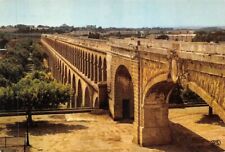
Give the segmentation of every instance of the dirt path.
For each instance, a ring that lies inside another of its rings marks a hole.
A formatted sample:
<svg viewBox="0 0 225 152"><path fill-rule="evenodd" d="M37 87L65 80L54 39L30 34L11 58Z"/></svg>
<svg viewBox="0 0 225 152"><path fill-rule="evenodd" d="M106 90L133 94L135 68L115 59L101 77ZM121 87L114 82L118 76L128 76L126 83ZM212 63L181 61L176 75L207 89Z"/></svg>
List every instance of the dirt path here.
<svg viewBox="0 0 225 152"><path fill-rule="evenodd" d="M207 114L208 114L208 107L192 107L194 108L174 109L170 109L169 113L169 117L171 121L176 123L180 124L186 128L190 130L209 141L215 140L219 140L221 141L221 145L219 147L225 150L225 122L224 124L222 120L220 120L218 116L209 117Z"/></svg>

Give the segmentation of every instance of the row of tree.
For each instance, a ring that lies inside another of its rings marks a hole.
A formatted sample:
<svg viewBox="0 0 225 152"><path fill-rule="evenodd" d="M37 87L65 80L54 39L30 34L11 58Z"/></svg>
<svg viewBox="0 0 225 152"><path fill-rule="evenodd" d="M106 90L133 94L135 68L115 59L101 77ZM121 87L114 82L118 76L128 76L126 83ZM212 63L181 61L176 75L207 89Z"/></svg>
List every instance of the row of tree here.
<svg viewBox="0 0 225 152"><path fill-rule="evenodd" d="M27 66L28 64L32 64L35 70L41 70L43 69L42 62L43 58L47 56L46 55L41 48L40 43L39 45L36 41L35 44L32 40L26 39L13 39L8 42L6 48L7 46L7 50L6 54L3 59L0 60L0 86L4 87L10 85L11 83L15 83L19 81L28 71Z"/></svg>
<svg viewBox="0 0 225 152"><path fill-rule="evenodd" d="M36 41L29 39L11 39L7 44L7 54L0 62L0 111L13 111L15 110L28 111L30 120L31 120L31 110L57 108L60 104L64 104L68 102L72 93L70 87L64 84L56 82L48 71L43 65L43 60L46 56L41 45ZM28 65L32 65L34 69L27 69Z"/></svg>
<svg viewBox="0 0 225 152"><path fill-rule="evenodd" d="M225 31L219 30L221 31L215 31L211 32L201 31L196 32L196 35L193 40L195 42L212 42L219 43L221 41L225 41Z"/></svg>

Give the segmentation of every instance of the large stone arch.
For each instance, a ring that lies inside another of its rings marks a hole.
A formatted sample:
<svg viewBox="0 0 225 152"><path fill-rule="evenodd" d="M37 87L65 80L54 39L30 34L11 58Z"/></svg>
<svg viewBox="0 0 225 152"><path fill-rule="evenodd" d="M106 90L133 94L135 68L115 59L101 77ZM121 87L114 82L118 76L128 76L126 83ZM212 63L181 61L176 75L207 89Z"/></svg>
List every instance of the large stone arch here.
<svg viewBox="0 0 225 152"><path fill-rule="evenodd" d="M224 110L212 96L201 87L195 83L193 82L189 82L188 84L188 88L195 93L205 101L209 106L213 108L213 109L219 117L223 120L225 120Z"/></svg>
<svg viewBox="0 0 225 152"><path fill-rule="evenodd" d="M91 99L90 92L88 87L86 87L85 90L85 101L84 106L87 107L91 107Z"/></svg>
<svg viewBox="0 0 225 152"><path fill-rule="evenodd" d="M142 146L157 145L166 144L170 143L171 139L170 128L169 129L168 108L168 104L169 96L173 89L175 85L172 81L168 81L167 79L168 75L166 74L161 74L151 79L147 85L144 91L143 95L143 101L141 105L141 111L140 132L140 143Z"/></svg>
<svg viewBox="0 0 225 152"><path fill-rule="evenodd" d="M82 105L83 94L82 89L81 80L78 80L78 88L77 92L78 90L77 95L78 93L77 102L77 107L81 107Z"/></svg>
<svg viewBox="0 0 225 152"><path fill-rule="evenodd" d="M132 78L130 73L127 68L123 65L119 65L117 69L115 74L114 89L114 109L116 109L114 115L114 119L133 119L134 117L134 92Z"/></svg>
<svg viewBox="0 0 225 152"><path fill-rule="evenodd" d="M92 53L91 58L91 80L94 80L94 57Z"/></svg>

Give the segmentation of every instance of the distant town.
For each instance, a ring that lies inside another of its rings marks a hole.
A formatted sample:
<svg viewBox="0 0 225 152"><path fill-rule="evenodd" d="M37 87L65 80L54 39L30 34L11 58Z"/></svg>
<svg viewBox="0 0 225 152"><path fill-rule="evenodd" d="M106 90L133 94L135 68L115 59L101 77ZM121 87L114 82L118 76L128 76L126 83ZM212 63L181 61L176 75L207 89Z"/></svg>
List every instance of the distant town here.
<svg viewBox="0 0 225 152"><path fill-rule="evenodd" d="M65 24L60 25L62 26L57 26L37 25L39 26L20 24L16 24L18 25L14 25L2 26L0 28L0 32L19 33L27 33L38 34L44 33L53 34L64 34L77 37L85 37L97 39L106 39L109 37L121 38L132 37L144 38L153 39L161 39L178 41L195 42L206 42L223 43L225 40L225 27L194 27L174 28L170 28L154 27L150 28L146 27L140 28L120 28L112 27L104 28L100 26L93 25L89 25L82 27L76 27Z"/></svg>

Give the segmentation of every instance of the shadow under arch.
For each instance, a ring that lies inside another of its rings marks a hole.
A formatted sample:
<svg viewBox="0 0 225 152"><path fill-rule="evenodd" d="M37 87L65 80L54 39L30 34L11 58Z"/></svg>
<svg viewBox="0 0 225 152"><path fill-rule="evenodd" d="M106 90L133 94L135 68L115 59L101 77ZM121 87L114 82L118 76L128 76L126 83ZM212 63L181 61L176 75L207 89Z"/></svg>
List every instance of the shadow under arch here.
<svg viewBox="0 0 225 152"><path fill-rule="evenodd" d="M90 93L88 87L86 87L85 92L85 101L84 106L87 107L91 107L91 100Z"/></svg>
<svg viewBox="0 0 225 152"><path fill-rule="evenodd" d="M81 107L82 105L82 94L83 96L82 89L81 82L82 81L78 80L78 92L77 103L77 107Z"/></svg>
<svg viewBox="0 0 225 152"><path fill-rule="evenodd" d="M99 108L99 104L98 97L96 97L94 101L94 103L93 107L95 108Z"/></svg>
<svg viewBox="0 0 225 152"><path fill-rule="evenodd" d="M133 120L134 118L134 92L132 78L130 73L128 70L128 68L123 65L119 65L117 69L115 75L115 76L114 100L115 108L116 110L114 114L114 119L117 120L125 119L129 119Z"/></svg>
<svg viewBox="0 0 225 152"><path fill-rule="evenodd" d="M76 79L74 74L73 73L72 80L72 87L73 91L72 104L72 108L75 108L76 104L75 106L76 98Z"/></svg>

